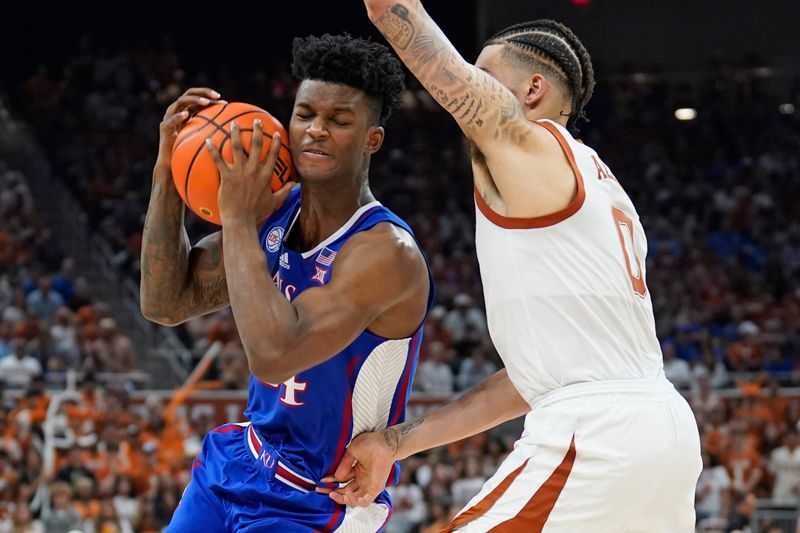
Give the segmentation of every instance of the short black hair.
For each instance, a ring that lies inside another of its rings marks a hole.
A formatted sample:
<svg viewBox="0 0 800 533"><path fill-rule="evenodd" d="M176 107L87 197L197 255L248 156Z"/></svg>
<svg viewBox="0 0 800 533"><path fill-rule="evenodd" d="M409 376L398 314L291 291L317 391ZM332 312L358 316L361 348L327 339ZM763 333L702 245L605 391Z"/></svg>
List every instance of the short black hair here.
<svg viewBox="0 0 800 533"><path fill-rule="evenodd" d="M592 95L595 84L594 72L589 53L574 33L564 25L551 19L539 19L510 26L489 38L483 46L502 44L513 55L525 63L540 69L567 89L573 104L568 125L574 127L577 119L586 119L584 109Z"/></svg>
<svg viewBox="0 0 800 533"><path fill-rule="evenodd" d="M336 35L325 34L321 37L311 36L293 39L293 57L292 72L299 80L317 80L327 82L344 84L364 92L374 104L379 124L383 125L400 102L400 95L404 88L404 72L399 61L386 46L364 39L352 37L348 34Z"/></svg>

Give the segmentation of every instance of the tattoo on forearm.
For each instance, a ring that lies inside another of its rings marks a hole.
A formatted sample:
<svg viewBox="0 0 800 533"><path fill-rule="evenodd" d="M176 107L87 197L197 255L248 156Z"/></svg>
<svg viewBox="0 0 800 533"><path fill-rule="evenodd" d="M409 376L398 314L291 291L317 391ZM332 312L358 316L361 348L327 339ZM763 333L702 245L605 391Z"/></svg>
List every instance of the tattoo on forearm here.
<svg viewBox="0 0 800 533"><path fill-rule="evenodd" d="M387 446L396 454L405 438L412 430L422 424L425 418L423 417L395 426L388 428L383 431L384 440Z"/></svg>
<svg viewBox="0 0 800 533"><path fill-rule="evenodd" d="M389 41L401 50L405 50L408 46L414 36L415 30L413 25L409 19L409 12L406 6L399 4L394 4L382 15L381 15L376 23Z"/></svg>
<svg viewBox="0 0 800 533"><path fill-rule="evenodd" d="M395 48L403 61L428 90L435 100L454 116L463 127L479 130L492 127L488 132L496 139L506 140L520 144L530 133L530 127L525 120L520 120L521 109L514 95L505 87L489 75L470 67L465 69L463 61L451 48L445 37L439 33L432 23L418 15L419 11L412 12L405 4L395 3L375 20L375 25Z"/></svg>
<svg viewBox="0 0 800 533"><path fill-rule="evenodd" d="M170 190L163 177L154 180L143 232L141 263L141 292L143 308L148 316L159 321L170 322L180 321L226 304L228 299L220 243L212 240L200 248L190 249L187 235L183 226L183 213L182 200L174 189Z"/></svg>

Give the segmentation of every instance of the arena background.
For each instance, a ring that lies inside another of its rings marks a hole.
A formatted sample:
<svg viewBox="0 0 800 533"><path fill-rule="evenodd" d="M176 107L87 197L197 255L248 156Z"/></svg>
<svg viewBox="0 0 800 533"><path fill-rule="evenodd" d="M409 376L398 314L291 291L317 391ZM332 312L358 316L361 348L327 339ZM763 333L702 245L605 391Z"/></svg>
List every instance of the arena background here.
<svg viewBox="0 0 800 533"><path fill-rule="evenodd" d="M288 5L195 5L175 3L91 6L80 3L5 7L0 55L0 531L159 531L167 522L189 477L189 468L205 432L222 422L242 420L247 368L229 313L223 311L172 330L144 322L138 310L138 255L160 117L179 92L196 83L216 87L227 99L255 102L286 121L296 85L288 73L291 37L324 32L377 36L360 1ZM689 398L702 433L705 467L697 489L698 531L796 532L800 489L800 374L800 55L800 4L791 0L639 2L635 0L470 0L424 4L466 57L473 60L485 36L526 18L553 17L573 27L593 56L599 83L580 136L600 153L633 198L649 236L648 277L668 376ZM410 221L435 269L439 304L430 317L410 408L412 415L445 401L497 369L500 363L486 335L480 281L474 256L471 184L457 129L410 78L402 107L389 122L387 144L374 161L371 181L377 197ZM396 508L389 532L435 531L477 491L511 447L522 428L519 420L488 433L405 461L402 483L391 490ZM189 231L195 238L213 228L188 216Z"/></svg>

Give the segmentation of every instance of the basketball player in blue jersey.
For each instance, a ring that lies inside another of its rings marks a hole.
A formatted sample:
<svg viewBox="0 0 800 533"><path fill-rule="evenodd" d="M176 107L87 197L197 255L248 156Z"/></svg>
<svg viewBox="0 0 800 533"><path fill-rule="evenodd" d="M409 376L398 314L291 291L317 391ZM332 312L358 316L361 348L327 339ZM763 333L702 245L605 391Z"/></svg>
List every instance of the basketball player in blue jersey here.
<svg viewBox="0 0 800 533"><path fill-rule="evenodd" d="M370 159L384 141L383 124L398 101L404 82L400 64L383 45L344 36L295 39L293 73L301 80L288 132L300 186L271 193L268 184L281 139L274 135L265 164L257 160L264 142L259 123L254 126L252 156L243 152L237 125L232 126L233 165L225 163L212 145L209 149L222 173L218 204L223 228L190 248L182 220L184 207L172 183L169 159L177 128L195 111L219 100L220 95L209 89L190 89L169 107L161 127L161 142L143 240L141 293L143 314L152 321L171 326L230 304L251 369L246 423L223 425L207 435L193 466L192 478L167 530L171 532L373 532L381 530L391 515L391 503L385 491L367 508L345 508L314 489L331 486L320 481L333 473L352 437L364 431L381 429L402 421L422 335L422 324L433 299L433 286L427 264L408 226L373 198L368 181ZM396 467L386 483L397 481Z"/></svg>

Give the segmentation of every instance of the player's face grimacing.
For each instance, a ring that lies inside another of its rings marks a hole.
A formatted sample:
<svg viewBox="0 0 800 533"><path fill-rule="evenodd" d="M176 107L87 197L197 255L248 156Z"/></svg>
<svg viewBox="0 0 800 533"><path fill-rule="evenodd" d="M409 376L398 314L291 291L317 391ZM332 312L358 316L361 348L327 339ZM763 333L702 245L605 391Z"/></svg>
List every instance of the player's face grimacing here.
<svg viewBox="0 0 800 533"><path fill-rule="evenodd" d="M368 162L366 156L377 150L383 138L383 129L375 126L370 101L362 91L346 85L313 80L304 80L298 89L292 116L289 126L289 133L292 156L301 182L326 180L336 176L349 178L361 175L364 167Z"/></svg>

